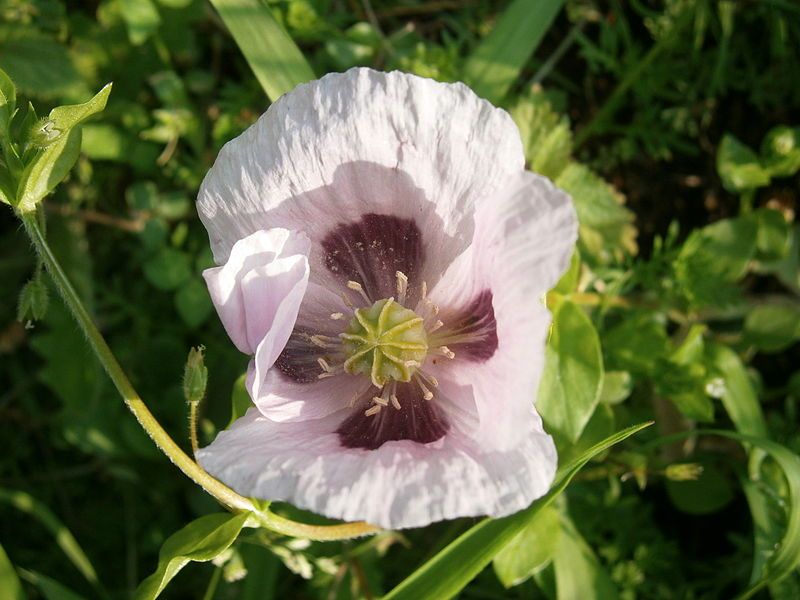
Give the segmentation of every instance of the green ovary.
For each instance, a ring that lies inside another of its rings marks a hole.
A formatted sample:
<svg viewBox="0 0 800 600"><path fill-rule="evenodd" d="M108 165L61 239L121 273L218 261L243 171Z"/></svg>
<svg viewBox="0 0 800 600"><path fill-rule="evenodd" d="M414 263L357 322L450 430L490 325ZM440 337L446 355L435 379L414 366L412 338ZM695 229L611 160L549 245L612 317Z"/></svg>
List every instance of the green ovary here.
<svg viewBox="0 0 800 600"><path fill-rule="evenodd" d="M421 365L427 355L428 343L423 319L414 312L397 303L392 299L384 299L376 302L369 308L356 309L354 317L345 332L341 335L344 351L347 357L344 366L345 371L351 374L361 374L368 375L375 386L381 387L391 380L402 382L409 382L417 368Z"/></svg>

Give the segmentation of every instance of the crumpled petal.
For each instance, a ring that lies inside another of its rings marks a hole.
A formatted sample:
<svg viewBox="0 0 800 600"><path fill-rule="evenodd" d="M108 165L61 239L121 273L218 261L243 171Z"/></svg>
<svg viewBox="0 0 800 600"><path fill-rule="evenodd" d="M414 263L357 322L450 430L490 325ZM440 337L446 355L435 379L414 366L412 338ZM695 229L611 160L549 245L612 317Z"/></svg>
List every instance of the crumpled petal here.
<svg viewBox="0 0 800 600"><path fill-rule="evenodd" d="M544 349L551 318L544 304L544 295L557 281L568 265L577 236L577 219L568 195L554 187L548 179L529 172L521 172L504 188L479 206L476 215L476 229L472 245L452 265L431 293L431 299L440 306L451 307L469 306L485 290L491 290L498 342L495 352L485 361L459 359L459 349L455 345L456 358L451 361L439 361L435 373L439 378L471 382L480 421L480 431L476 434L483 447L502 450L513 447L534 428L541 432L540 423L532 421L530 406L534 402L544 361Z"/></svg>
<svg viewBox="0 0 800 600"><path fill-rule="evenodd" d="M487 451L465 436L455 433L431 444L423 445L406 441L388 442L376 450L343 449L334 430L342 415L298 423L274 423L252 408L228 430L221 432L212 444L198 452L197 458L205 469L243 495L282 500L329 517L353 521L362 520L387 529L418 527L439 520L482 515L501 517L523 509L547 491L555 472L556 456L552 438L542 433L530 433L515 447L504 452Z"/></svg>
<svg viewBox="0 0 800 600"><path fill-rule="evenodd" d="M263 369L272 366L292 331L308 280L309 270L307 257L310 242L304 234L278 228L256 232L238 241L234 246L227 261L223 266L206 269L203 274L212 300L228 335L240 351L247 354L256 354L257 362Z"/></svg>
<svg viewBox="0 0 800 600"><path fill-rule="evenodd" d="M235 242L260 228L277 226L306 231L314 244L311 263L313 276L326 273L317 245L336 224L356 221L367 213L388 214L415 219L422 232L431 267L443 267L467 245L473 232L472 208L524 167L524 155L518 130L506 112L481 99L463 84L446 84L399 72L384 73L357 67L341 74L335 73L296 88L271 105L268 111L242 135L226 144L204 180L198 198L198 212L207 229L216 261L225 262ZM440 273L425 274L432 284Z"/></svg>

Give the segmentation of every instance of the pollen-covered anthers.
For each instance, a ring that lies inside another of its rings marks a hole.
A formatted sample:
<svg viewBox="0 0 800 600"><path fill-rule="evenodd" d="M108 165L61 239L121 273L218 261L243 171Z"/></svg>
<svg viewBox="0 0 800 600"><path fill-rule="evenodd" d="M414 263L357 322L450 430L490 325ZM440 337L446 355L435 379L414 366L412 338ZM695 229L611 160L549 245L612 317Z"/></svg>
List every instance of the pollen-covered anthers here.
<svg viewBox="0 0 800 600"><path fill-rule="evenodd" d="M365 416L372 416L380 413L382 409L391 405L394 409L399 410L401 409L401 405L396 395L397 381L393 381L385 385L384 385L379 396L372 396L371 401L372 405L364 412Z"/></svg>
<svg viewBox="0 0 800 600"><path fill-rule="evenodd" d="M436 378L420 369L415 372L414 381L420 388L423 394L424 400L429 401L434 398L434 393L431 388L436 389L439 384Z"/></svg>
<svg viewBox="0 0 800 600"><path fill-rule="evenodd" d="M346 283L347 288L358 293L365 302L367 307L373 303L365 292L363 287L360 283L356 281L351 280Z"/></svg>
<svg viewBox="0 0 800 600"><path fill-rule="evenodd" d="M343 366L340 364L335 365L331 365L325 358L321 357L317 358L317 362L322 370L322 372L317 377L320 379L324 379L339 374L343 372Z"/></svg>

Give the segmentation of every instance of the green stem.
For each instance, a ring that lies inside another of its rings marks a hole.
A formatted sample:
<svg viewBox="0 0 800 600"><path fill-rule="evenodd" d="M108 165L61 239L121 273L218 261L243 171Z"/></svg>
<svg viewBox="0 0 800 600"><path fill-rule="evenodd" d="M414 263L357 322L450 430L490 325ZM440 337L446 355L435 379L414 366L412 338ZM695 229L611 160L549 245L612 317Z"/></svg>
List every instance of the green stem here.
<svg viewBox="0 0 800 600"><path fill-rule="evenodd" d="M239 494L209 474L177 445L152 414L127 377L50 248L35 214L28 213L19 215L38 255L51 277L58 291L84 333L90 345L128 407L140 424L162 452L188 477L230 510L253 512L259 523L272 530L290 536L321 540L347 539L377 532L378 528L362 522L328 526L315 526L297 523L266 511L260 511L251 500Z"/></svg>

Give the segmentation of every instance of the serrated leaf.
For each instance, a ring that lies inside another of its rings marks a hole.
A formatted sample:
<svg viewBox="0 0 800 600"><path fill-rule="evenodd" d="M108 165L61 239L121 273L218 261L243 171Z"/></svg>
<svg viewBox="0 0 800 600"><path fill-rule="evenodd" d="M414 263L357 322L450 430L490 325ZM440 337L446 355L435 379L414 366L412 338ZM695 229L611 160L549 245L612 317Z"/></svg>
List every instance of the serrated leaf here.
<svg viewBox="0 0 800 600"><path fill-rule="evenodd" d="M603 377L603 364L599 338L593 325L583 310L571 301L565 300L554 309L552 333L546 349L545 365L538 394L537 409L547 425L548 431L554 432L571 442L576 442L595 409L599 400Z"/></svg>
<svg viewBox="0 0 800 600"><path fill-rule="evenodd" d="M157 598L174 576L189 562L207 562L218 556L230 547L236 539L248 518L250 513L243 512L236 514L222 513L207 515L193 521L171 536L165 541L159 553L159 561L156 571L140 584L134 594L134 600L152 600Z"/></svg>
<svg viewBox="0 0 800 600"><path fill-rule="evenodd" d="M546 495L537 500L529 507L513 515L499 519L485 519L460 536L432 558L385 596L383 600L447 600L453 597L490 563L493 559L514 537L520 533L535 516L561 494L581 468L590 460L616 444L647 427L651 423L644 423L626 429L608 438L559 471L554 484Z"/></svg>
<svg viewBox="0 0 800 600"><path fill-rule="evenodd" d="M620 260L627 254L632 255L637 253L636 235L637 231L634 225L634 214L623 206L624 197L611 186L587 167L574 161L567 165L554 182L572 196L578 216L580 227L580 242L583 249L582 258L587 254L592 256L601 263L607 263L614 259Z"/></svg>
<svg viewBox="0 0 800 600"><path fill-rule="evenodd" d="M572 136L568 120L554 111L544 94L540 91L532 90L529 94L522 96L510 110L510 114L519 128L527 161L530 169L535 172L555 180L569 163L572 149Z"/></svg>
<svg viewBox="0 0 800 600"><path fill-rule="evenodd" d="M505 10L498 20L493 29L471 54L464 67L464 80L479 95L496 104L504 97L536 49L564 4L564 0L514 0Z"/></svg>
<svg viewBox="0 0 800 600"><path fill-rule="evenodd" d="M733 194L765 186L770 182L769 172L762 166L755 152L732 135L726 134L722 138L717 151L717 170L724 187Z"/></svg>
<svg viewBox="0 0 800 600"><path fill-rule="evenodd" d="M24 592L14 567L7 555L2 545L0 545L0 588L9 600L25 600L26 596Z"/></svg>
<svg viewBox="0 0 800 600"><path fill-rule="evenodd" d="M496 575L505 588L509 588L518 585L529 578L540 569L549 564L557 547L560 532L558 512L550 506L546 506L494 557L493 566Z"/></svg>
<svg viewBox="0 0 800 600"><path fill-rule="evenodd" d="M274 101L298 85L315 79L314 73L300 50L282 26L277 22L268 5L257 0L210 0L229 30L256 77L269 98Z"/></svg>

